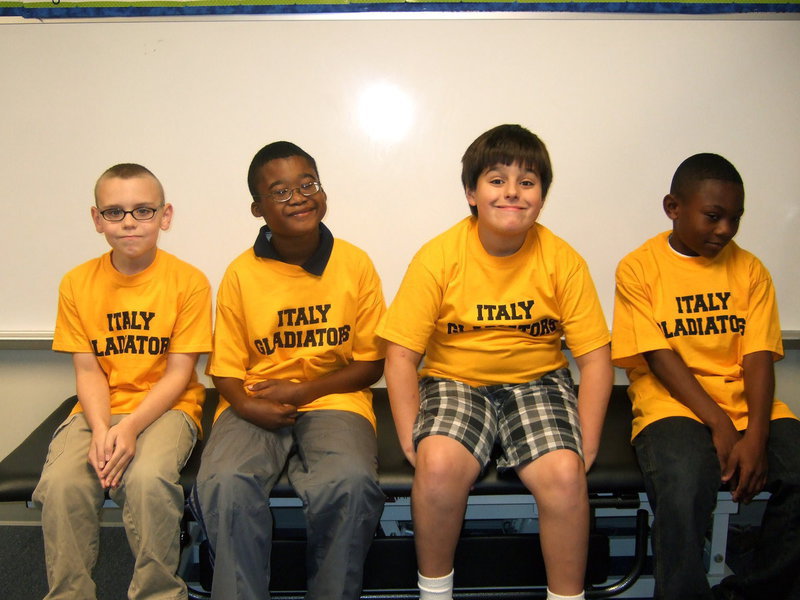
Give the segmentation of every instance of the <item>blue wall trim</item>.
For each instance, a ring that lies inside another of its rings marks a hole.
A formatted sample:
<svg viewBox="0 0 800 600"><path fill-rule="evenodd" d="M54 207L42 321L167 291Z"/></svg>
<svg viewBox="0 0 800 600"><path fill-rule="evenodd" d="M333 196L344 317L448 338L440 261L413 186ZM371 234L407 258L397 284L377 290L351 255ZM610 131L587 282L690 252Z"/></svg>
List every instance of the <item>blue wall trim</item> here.
<svg viewBox="0 0 800 600"><path fill-rule="evenodd" d="M554 12L668 15L672 14L695 15L764 13L800 13L800 3L795 1L778 3L741 3L735 2L717 3L673 2L534 2L530 3L504 2L403 2L381 3L260 5L220 5L200 6L194 5L157 7L151 6L123 6L111 7L81 6L61 7L55 2L52 7L0 6L0 16L18 16L34 19L53 19L64 18L75 19L178 16L249 15L269 15L367 13L373 12L392 13L440 12L451 13L480 12Z"/></svg>

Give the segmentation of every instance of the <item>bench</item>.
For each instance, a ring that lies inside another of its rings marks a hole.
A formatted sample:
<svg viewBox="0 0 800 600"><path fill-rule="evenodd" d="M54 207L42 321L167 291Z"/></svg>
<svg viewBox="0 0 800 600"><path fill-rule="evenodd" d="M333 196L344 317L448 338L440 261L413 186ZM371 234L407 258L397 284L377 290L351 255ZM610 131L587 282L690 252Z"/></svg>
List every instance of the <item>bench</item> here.
<svg viewBox="0 0 800 600"><path fill-rule="evenodd" d="M501 474L490 467L475 485L470 497L464 531L456 559L457 579L456 599L544 597L544 572L536 534L536 508L532 498L513 472ZM630 441L630 406L625 386L614 386L597 459L588 477L593 527L590 543L590 562L587 572L587 597L620 596L637 582L646 567L648 519L642 479ZM384 513L367 561L363 597L377 600L415 597L416 574L409 500L413 471L399 447L385 388L374 388L374 403L378 424L380 485L387 497ZM283 600L303 598L304 566L302 524L298 527L292 514L301 508L285 475L274 488L271 503L275 512L288 514L292 523L283 529L280 516L276 516L275 548L273 552L272 598ZM51 435L77 402L74 396L66 400L15 449L0 464L0 502L29 502L44 462ZM197 538L199 529L186 512L187 545L182 562L183 575L190 583L190 599L209 598L209 594L199 584L208 578ZM597 518L618 513L627 515L631 524L626 528L630 552L623 570L611 576L613 558L609 549L609 535L597 528ZM180 477L187 496L199 468L203 444L199 441ZM208 388L203 416L204 430L209 433L218 398L216 390Z"/></svg>

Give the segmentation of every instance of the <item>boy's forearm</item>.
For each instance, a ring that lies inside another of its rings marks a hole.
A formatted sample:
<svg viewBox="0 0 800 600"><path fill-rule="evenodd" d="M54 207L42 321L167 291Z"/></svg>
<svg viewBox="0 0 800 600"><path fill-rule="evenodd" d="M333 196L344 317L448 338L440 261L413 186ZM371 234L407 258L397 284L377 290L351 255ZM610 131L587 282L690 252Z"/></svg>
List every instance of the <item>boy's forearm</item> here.
<svg viewBox="0 0 800 600"><path fill-rule="evenodd" d="M187 388L196 364L198 353L170 353L167 357L167 366L164 374L161 378L151 389L136 409L125 419L126 425L137 436L162 415L174 407L179 398Z"/></svg>
<svg viewBox="0 0 800 600"><path fill-rule="evenodd" d="M107 377L100 367L95 356L88 353L75 353L72 358L76 376L76 389L78 400L88 424L92 431L100 429L108 429L110 422L110 396Z"/></svg>
<svg viewBox="0 0 800 600"><path fill-rule="evenodd" d="M708 394L703 388L678 354L671 350L662 349L644 353L644 356L652 372L673 397L686 406L705 424L713 430L719 427L731 426L731 420L722 409Z"/></svg>
<svg viewBox="0 0 800 600"><path fill-rule="evenodd" d="M330 394L356 392L368 388L380 379L383 374L384 359L373 361L354 361L342 368L317 379L301 382L301 399L298 406L309 403L319 398Z"/></svg>
<svg viewBox="0 0 800 600"><path fill-rule="evenodd" d="M584 458L587 470L591 467L596 457L599 447L602 430L614 377L610 357L610 346L606 345L591 352L575 358L580 374L580 384L578 392L578 409L583 440Z"/></svg>
<svg viewBox="0 0 800 600"><path fill-rule="evenodd" d="M211 376L215 387L236 412L246 419L247 406L251 400L244 388L244 381L241 379L230 377Z"/></svg>
<svg viewBox="0 0 800 600"><path fill-rule="evenodd" d="M387 354L385 375L392 413L399 440L406 455L413 452L412 434L413 426L419 411L420 402L417 369L422 355L402 346L390 342L387 346Z"/></svg>
<svg viewBox="0 0 800 600"><path fill-rule="evenodd" d="M771 353L767 350L744 355L742 364L745 395L748 406L748 425L746 435L755 436L764 442L768 437L771 412L774 399L775 386L774 365Z"/></svg>

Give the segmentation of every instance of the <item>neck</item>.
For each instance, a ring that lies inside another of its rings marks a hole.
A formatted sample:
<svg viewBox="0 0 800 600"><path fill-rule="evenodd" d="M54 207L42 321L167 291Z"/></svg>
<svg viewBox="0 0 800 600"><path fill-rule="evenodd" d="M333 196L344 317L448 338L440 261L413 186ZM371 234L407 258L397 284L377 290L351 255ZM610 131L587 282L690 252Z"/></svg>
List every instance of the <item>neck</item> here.
<svg viewBox="0 0 800 600"><path fill-rule="evenodd" d="M129 276L135 275L147 269L154 261L158 250L154 248L150 252L135 259L130 259L112 250L111 258L112 264L117 271L124 275Z"/></svg>
<svg viewBox="0 0 800 600"><path fill-rule="evenodd" d="M500 236L493 233L482 228L480 222L478 224L478 236L482 246L489 255L497 257L505 257L515 254L523 245L527 236L527 231L518 235L510 236Z"/></svg>
<svg viewBox="0 0 800 600"><path fill-rule="evenodd" d="M320 240L319 228L313 232L299 237L286 237L273 234L271 240L273 246L283 260L290 264L301 266L312 256L319 246Z"/></svg>

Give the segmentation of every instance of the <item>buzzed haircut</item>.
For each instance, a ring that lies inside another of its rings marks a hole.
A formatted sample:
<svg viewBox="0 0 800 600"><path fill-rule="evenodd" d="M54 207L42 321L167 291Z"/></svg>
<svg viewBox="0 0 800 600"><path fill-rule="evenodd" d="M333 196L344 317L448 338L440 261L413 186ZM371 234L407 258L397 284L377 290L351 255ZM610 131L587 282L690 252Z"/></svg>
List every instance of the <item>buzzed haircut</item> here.
<svg viewBox="0 0 800 600"><path fill-rule="evenodd" d="M247 180L250 193L254 200L259 200L257 187L259 174L260 169L267 163L273 160L293 157L298 156L306 159L310 164L319 178L319 172L314 158L298 146L290 142L284 141L278 141L269 144L260 149L253 158L249 167Z"/></svg>
<svg viewBox="0 0 800 600"><path fill-rule="evenodd" d="M739 173L732 163L720 155L712 153L698 153L684 160L677 168L671 182L670 193L674 195L684 197L689 194L696 185L705 180L712 179L743 185L743 181Z"/></svg>
<svg viewBox="0 0 800 600"><path fill-rule="evenodd" d="M504 124L489 130L478 137L467 149L462 158L462 185L466 191L475 191L478 179L483 172L499 164L510 165L517 163L524 169L531 170L538 175L542 188L542 198L545 199L553 178L553 174L549 154L545 145L540 138L522 126L514 124ZM476 207L470 206L473 214L477 214Z"/></svg>
<svg viewBox="0 0 800 600"><path fill-rule="evenodd" d="M95 201L97 205L97 194L100 183L106 179L112 178L129 179L139 177L144 177L148 176L154 179L158 185L160 191L161 201L162 205L165 201L165 196L162 184L158 178L148 169L142 165L135 163L119 163L105 170L96 182L94 190Z"/></svg>

